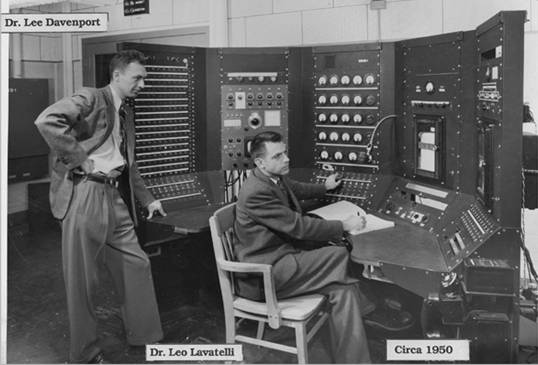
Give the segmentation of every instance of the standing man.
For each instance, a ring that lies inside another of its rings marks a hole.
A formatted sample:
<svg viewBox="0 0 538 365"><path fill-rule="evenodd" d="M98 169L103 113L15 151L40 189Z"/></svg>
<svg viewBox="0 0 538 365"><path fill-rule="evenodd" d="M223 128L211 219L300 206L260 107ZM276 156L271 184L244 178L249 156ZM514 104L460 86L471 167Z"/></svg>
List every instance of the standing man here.
<svg viewBox="0 0 538 365"><path fill-rule="evenodd" d="M97 344L96 321L92 298L96 286L99 267L98 261L103 261L111 273L121 304L121 311L128 343L132 345L143 345L161 340L163 336L151 272L150 260L140 246L135 232L136 216L134 208L135 198L148 210L148 220L156 212L165 215L161 204L145 187L134 160L135 129L133 111L124 102L125 98L135 98L144 85L146 75L144 54L134 50L119 51L110 62L110 84L102 89L84 88L71 97L67 97L50 106L40 114L35 123L52 150L53 156L50 196L53 215L62 222L62 253L64 277L70 326L70 342L69 363L93 363L102 361L102 351Z"/></svg>
<svg viewBox="0 0 538 365"><path fill-rule="evenodd" d="M351 216L342 221L337 220L331 221L302 215L298 199L321 197L329 190L336 188L341 183L336 181L336 174L329 176L324 185L299 183L286 177L289 172L289 159L281 135L274 132L263 132L254 137L251 146L251 155L256 166L242 187L236 206L235 230L238 240L235 253L240 261L273 265L273 273L277 297L284 298L315 292L327 295L331 308L329 327L333 361L337 363L371 363L369 350L361 316L374 310L374 303L367 303L365 297L361 296L356 279L348 275L349 254L345 247L337 246L327 246L318 248L323 241L341 242L344 232L365 228L365 217ZM243 278L238 281L239 294L254 299L259 299L258 278Z"/></svg>

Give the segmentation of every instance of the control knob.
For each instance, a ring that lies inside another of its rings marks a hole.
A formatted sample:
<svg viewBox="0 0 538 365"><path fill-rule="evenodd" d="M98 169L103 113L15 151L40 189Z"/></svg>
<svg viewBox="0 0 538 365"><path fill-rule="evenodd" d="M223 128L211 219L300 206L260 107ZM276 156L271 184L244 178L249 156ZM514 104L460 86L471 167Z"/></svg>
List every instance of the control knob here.
<svg viewBox="0 0 538 365"><path fill-rule="evenodd" d="M338 83L338 76L336 75L332 75L329 80L330 85L337 85Z"/></svg>
<svg viewBox="0 0 538 365"><path fill-rule="evenodd" d="M248 120L248 124L249 124L251 128L255 129L261 126L261 116L257 113L253 113L249 116Z"/></svg>
<svg viewBox="0 0 538 365"><path fill-rule="evenodd" d="M325 141L327 138L327 134L324 132L320 132L318 135L318 140L323 141Z"/></svg>
<svg viewBox="0 0 538 365"><path fill-rule="evenodd" d="M371 125L375 123L375 120L374 115L370 114L368 114L366 118L366 124Z"/></svg>
<svg viewBox="0 0 538 365"><path fill-rule="evenodd" d="M428 81L425 86L425 91L429 94L430 94L434 93L435 89L433 82L429 81Z"/></svg>
<svg viewBox="0 0 538 365"><path fill-rule="evenodd" d="M320 95L318 99L318 103L321 105L322 105L326 104L327 100L326 96L324 95Z"/></svg>
<svg viewBox="0 0 538 365"><path fill-rule="evenodd" d="M329 136L330 141L334 142L338 141L339 136L337 132L331 132Z"/></svg>
<svg viewBox="0 0 538 365"><path fill-rule="evenodd" d="M338 103L338 99L337 95L332 95L330 98L330 103L333 104L333 105Z"/></svg>
<svg viewBox="0 0 538 365"><path fill-rule="evenodd" d="M342 160L343 159L343 155L342 152L338 151L337 150L334 154L334 159L338 161Z"/></svg>
<svg viewBox="0 0 538 365"><path fill-rule="evenodd" d="M375 80L375 78L373 74L367 74L365 77L365 81L366 85L370 85L374 84Z"/></svg>
<svg viewBox="0 0 538 365"><path fill-rule="evenodd" d="M354 152L350 152L348 155L348 160L351 161L356 161L358 157L356 153Z"/></svg>
<svg viewBox="0 0 538 365"><path fill-rule="evenodd" d="M349 114L345 113L341 115L341 121L344 123L349 123L350 119L350 118Z"/></svg>
<svg viewBox="0 0 538 365"><path fill-rule="evenodd" d="M265 78L263 77L265 76L258 76L258 80L259 82L263 82Z"/></svg>
<svg viewBox="0 0 538 365"><path fill-rule="evenodd" d="M370 94L370 96L369 94L366 99L366 103L369 107L370 106L374 105L376 101L376 97L375 96Z"/></svg>
<svg viewBox="0 0 538 365"><path fill-rule="evenodd" d="M325 151L321 151L320 156L321 159L323 160L327 160L329 156L329 153L328 152L324 150Z"/></svg>
<svg viewBox="0 0 538 365"><path fill-rule="evenodd" d="M318 81L318 85L322 86L326 85L327 81L327 76L325 75L323 75L319 77Z"/></svg>
<svg viewBox="0 0 538 365"><path fill-rule="evenodd" d="M326 114L322 113L321 112L318 116L318 121L322 123L326 122L327 118Z"/></svg>
<svg viewBox="0 0 538 365"><path fill-rule="evenodd" d="M354 85L358 85L362 84L362 77L359 75L355 75L353 78L353 83Z"/></svg>
<svg viewBox="0 0 538 365"><path fill-rule="evenodd" d="M355 143L359 143L361 142L363 138L361 133L356 133L353 135L353 139Z"/></svg>
<svg viewBox="0 0 538 365"><path fill-rule="evenodd" d="M362 123L362 115L360 114L355 114L353 117L353 122L358 124Z"/></svg>
<svg viewBox="0 0 538 365"><path fill-rule="evenodd" d="M343 75L341 78L341 84L344 85L348 85L350 82L350 77L347 75Z"/></svg>
<svg viewBox="0 0 538 365"><path fill-rule="evenodd" d="M350 97L347 95L343 95L341 99L341 103L344 105L348 105L350 101Z"/></svg>
<svg viewBox="0 0 538 365"><path fill-rule="evenodd" d="M343 142L348 142L350 139L350 134L346 132L342 134L341 138Z"/></svg>
<svg viewBox="0 0 538 365"><path fill-rule="evenodd" d="M336 123L338 120L338 115L334 113L330 115L329 118L330 122L332 123Z"/></svg>
<svg viewBox="0 0 538 365"><path fill-rule="evenodd" d="M362 104L362 97L360 95L356 95L356 97L355 95L353 101L355 105L359 105Z"/></svg>

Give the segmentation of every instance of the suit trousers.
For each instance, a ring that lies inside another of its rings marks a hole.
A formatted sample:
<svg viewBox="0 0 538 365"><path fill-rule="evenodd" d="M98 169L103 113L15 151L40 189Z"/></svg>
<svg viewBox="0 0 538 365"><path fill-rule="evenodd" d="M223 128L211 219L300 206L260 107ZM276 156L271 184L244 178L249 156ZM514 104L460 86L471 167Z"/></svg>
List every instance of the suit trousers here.
<svg viewBox="0 0 538 365"><path fill-rule="evenodd" d="M97 325L94 311L93 298L98 281L99 271L103 269L102 261L112 276L120 303L127 341L130 345L142 345L162 340L163 334L155 294L149 259L139 245L132 220L127 207L116 188L106 184L82 180L75 184L73 196L69 210L62 224L62 251L63 267L70 327L70 362L86 362L96 355L100 350L97 344Z"/></svg>
<svg viewBox="0 0 538 365"><path fill-rule="evenodd" d="M273 265L273 274L278 298L285 298L314 292L327 295L330 308L330 316L328 322L328 336L323 336L329 339L333 359L335 363L371 363L367 340L362 320L362 316L373 310L376 306L361 294L358 284L358 280L348 275L349 253L345 247L327 246L322 248L285 255Z"/></svg>

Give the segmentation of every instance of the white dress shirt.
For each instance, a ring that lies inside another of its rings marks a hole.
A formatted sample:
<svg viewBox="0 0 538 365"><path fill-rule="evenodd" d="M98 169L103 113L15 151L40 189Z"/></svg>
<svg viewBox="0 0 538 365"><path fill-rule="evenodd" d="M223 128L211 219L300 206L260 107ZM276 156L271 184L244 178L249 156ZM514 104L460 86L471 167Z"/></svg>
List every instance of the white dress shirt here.
<svg viewBox="0 0 538 365"><path fill-rule="evenodd" d="M111 86L107 86L111 89L115 109L113 130L105 142L88 157L94 161L94 168L93 173L101 172L102 173L107 174L114 169L125 165L125 161L120 151L120 146L122 141L122 137L120 131L120 121L118 112L122 103L122 99L117 94L115 90Z"/></svg>

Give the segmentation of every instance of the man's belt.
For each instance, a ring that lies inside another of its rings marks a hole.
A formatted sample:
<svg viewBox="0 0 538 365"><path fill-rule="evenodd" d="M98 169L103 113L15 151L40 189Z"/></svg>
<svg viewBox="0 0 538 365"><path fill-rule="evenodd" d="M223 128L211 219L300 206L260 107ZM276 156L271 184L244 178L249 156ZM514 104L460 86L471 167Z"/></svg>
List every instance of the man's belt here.
<svg viewBox="0 0 538 365"><path fill-rule="evenodd" d="M112 186L117 188L118 186L118 182L117 178L110 177L102 174L96 174L92 173L83 175L74 173L72 176L73 181L76 183L87 180Z"/></svg>

